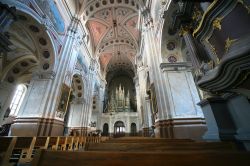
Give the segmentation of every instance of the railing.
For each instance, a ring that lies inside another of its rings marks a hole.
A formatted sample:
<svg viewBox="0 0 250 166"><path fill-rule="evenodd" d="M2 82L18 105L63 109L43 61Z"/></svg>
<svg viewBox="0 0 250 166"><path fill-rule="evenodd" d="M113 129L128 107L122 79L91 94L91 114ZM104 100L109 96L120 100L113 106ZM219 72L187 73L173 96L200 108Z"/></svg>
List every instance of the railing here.
<svg viewBox="0 0 250 166"><path fill-rule="evenodd" d="M86 146L90 143L99 143L109 139L108 137L92 136L83 137L83 136L53 136L49 137L0 137L0 165L7 166L13 164L11 163L16 163L20 164L29 163L31 162L35 154L36 150L43 149L58 151L70 151L85 150Z"/></svg>

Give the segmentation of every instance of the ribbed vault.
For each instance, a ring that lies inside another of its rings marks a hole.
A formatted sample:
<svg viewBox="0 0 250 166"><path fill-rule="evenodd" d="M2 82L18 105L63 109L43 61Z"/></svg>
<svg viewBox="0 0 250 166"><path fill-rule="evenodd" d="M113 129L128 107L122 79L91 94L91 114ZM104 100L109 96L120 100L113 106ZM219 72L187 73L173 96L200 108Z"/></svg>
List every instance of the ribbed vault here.
<svg viewBox="0 0 250 166"><path fill-rule="evenodd" d="M139 6L134 0L91 0L89 1L85 1L85 8L80 10L84 11L82 16L86 26L88 30L92 45L92 49L96 58L99 60L102 72L103 71L105 75L107 72L114 71L119 68L120 69L127 70L129 67L129 70L134 70L134 62L138 47L139 33L137 29L138 12Z"/></svg>

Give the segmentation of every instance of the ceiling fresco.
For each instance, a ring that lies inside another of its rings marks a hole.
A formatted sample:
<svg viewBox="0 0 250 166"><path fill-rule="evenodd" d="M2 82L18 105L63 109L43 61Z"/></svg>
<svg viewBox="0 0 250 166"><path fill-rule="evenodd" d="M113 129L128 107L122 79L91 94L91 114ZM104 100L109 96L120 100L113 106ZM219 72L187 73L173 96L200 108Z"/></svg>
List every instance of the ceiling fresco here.
<svg viewBox="0 0 250 166"><path fill-rule="evenodd" d="M92 43L93 48L95 56L98 58L102 71L108 72L112 67L109 66L123 67L125 66L134 67L135 56L137 52L138 48L139 32L137 28L138 17L138 13L139 5L133 0L91 0L85 2L85 7L83 11L83 19L87 26Z"/></svg>

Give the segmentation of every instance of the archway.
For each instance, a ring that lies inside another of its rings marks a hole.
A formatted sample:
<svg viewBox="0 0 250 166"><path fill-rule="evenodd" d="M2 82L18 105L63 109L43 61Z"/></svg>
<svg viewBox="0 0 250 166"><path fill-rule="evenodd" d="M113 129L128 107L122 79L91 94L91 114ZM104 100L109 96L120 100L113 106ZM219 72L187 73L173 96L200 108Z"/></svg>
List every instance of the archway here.
<svg viewBox="0 0 250 166"><path fill-rule="evenodd" d="M136 136L137 134L137 128L135 123L131 123L131 131L130 135L132 136Z"/></svg>
<svg viewBox="0 0 250 166"><path fill-rule="evenodd" d="M103 126L103 134L102 135L104 136L108 136L109 134L109 127L107 123L106 122Z"/></svg>
<svg viewBox="0 0 250 166"><path fill-rule="evenodd" d="M45 29L42 24L43 20L37 15L32 14L29 9L25 10L27 8L18 6L14 14L17 19L12 22L7 26L5 28L4 34L6 39L11 47L4 54L3 62L4 66L1 67L0 72L0 95L1 93L0 101L1 105L0 116L0 123L4 122L5 116L4 118L5 113L11 105L18 85L24 85L28 90L33 84L35 79L37 82L39 78L53 78L56 64L56 59L55 55L56 51L50 31ZM19 116L18 109L15 112L15 116ZM7 10L9 5L4 5ZM24 97L24 102L26 97ZM22 105L20 103L19 107Z"/></svg>
<svg viewBox="0 0 250 166"><path fill-rule="evenodd" d="M125 126L123 122L121 121L117 121L114 125L114 137L120 137L125 136Z"/></svg>

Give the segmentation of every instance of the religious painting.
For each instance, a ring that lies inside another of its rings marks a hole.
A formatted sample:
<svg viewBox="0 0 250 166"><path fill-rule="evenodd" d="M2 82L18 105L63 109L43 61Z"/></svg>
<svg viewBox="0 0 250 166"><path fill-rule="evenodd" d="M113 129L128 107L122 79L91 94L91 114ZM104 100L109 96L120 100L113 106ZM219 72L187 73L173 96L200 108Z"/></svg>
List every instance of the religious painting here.
<svg viewBox="0 0 250 166"><path fill-rule="evenodd" d="M63 84L61 90L61 94L58 106L57 113L57 117L62 118L63 118L63 117L65 114L67 110L69 99L71 90L70 87L69 87L65 84Z"/></svg>
<svg viewBox="0 0 250 166"><path fill-rule="evenodd" d="M156 97L155 86L152 84L150 88L151 96L151 103L153 110L153 112L154 114L158 112L157 99Z"/></svg>
<svg viewBox="0 0 250 166"><path fill-rule="evenodd" d="M38 5L48 17L50 19L54 26L57 31L57 32L62 33L64 32L65 26L64 21L54 1L55 0L36 0L36 2Z"/></svg>

